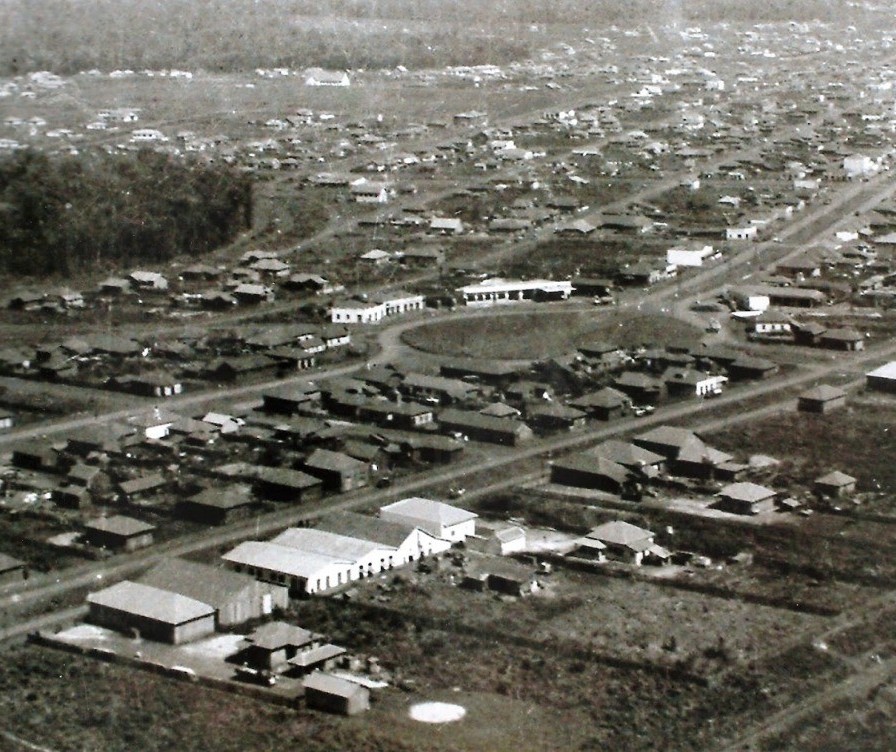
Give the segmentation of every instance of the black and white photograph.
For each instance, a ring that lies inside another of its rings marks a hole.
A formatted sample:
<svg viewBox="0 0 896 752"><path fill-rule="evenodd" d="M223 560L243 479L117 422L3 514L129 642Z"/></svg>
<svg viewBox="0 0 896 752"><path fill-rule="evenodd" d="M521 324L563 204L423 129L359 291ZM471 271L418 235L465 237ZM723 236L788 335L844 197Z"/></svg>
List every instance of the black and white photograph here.
<svg viewBox="0 0 896 752"><path fill-rule="evenodd" d="M0 0L0 752L892 752L896 747L896 237L896 14L896 3L868 0Z"/></svg>

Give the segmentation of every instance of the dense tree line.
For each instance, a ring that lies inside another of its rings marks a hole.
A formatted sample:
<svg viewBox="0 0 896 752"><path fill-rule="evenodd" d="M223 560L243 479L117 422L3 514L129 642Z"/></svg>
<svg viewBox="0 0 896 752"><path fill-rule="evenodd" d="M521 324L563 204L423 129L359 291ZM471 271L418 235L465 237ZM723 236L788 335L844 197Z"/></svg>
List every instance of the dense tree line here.
<svg viewBox="0 0 896 752"><path fill-rule="evenodd" d="M96 68L107 71L117 68L181 68L234 71L274 66L352 68L384 68L401 64L414 68L464 64L501 63L527 58L552 40L545 27L598 30L613 24L661 26L665 24L694 25L713 22L813 21L860 24L874 13L827 0L783 0L771 4L738 0L479 0L162 0L150 3L119 0L0 0L0 74L15 74L47 68L61 74Z"/></svg>
<svg viewBox="0 0 896 752"><path fill-rule="evenodd" d="M162 263L180 255L199 256L233 239L251 220L251 182L248 177L226 168L190 166L149 150L126 156L66 157L55 158L25 150L0 161L0 272L28 276L64 275L84 269L121 264Z"/></svg>

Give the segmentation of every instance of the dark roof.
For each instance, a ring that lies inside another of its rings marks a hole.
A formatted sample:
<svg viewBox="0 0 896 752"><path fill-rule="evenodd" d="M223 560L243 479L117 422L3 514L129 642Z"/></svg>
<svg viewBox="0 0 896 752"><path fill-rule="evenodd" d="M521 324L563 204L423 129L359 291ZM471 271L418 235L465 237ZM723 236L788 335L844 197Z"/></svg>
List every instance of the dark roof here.
<svg viewBox="0 0 896 752"><path fill-rule="evenodd" d="M323 449L317 449L303 461L304 466L313 469L332 471L343 473L367 472L367 464L342 453Z"/></svg>
<svg viewBox="0 0 896 752"><path fill-rule="evenodd" d="M279 621L275 621L260 626L244 639L258 648L265 650L274 651L284 647L302 647L314 641L316 637L314 633L298 626Z"/></svg>

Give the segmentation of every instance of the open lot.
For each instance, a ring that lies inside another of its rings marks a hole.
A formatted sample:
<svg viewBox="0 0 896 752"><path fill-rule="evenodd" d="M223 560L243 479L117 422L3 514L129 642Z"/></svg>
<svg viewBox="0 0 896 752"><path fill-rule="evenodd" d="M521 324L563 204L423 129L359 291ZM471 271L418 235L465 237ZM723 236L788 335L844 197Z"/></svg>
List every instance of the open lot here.
<svg viewBox="0 0 896 752"><path fill-rule="evenodd" d="M668 342L699 338L701 332L689 324L659 314L620 312L576 312L553 309L541 310L528 306L525 311L497 313L490 317L464 319L423 325L404 334L402 340L415 348L441 355L504 359L542 359L569 353L588 340L602 340L628 347L643 344L662 345Z"/></svg>
<svg viewBox="0 0 896 752"><path fill-rule="evenodd" d="M896 422L896 400L869 393L861 393L849 401L845 408L826 415L799 413L786 413L763 419L754 423L740 424L734 429L710 434L706 439L723 450L749 454L756 453L768 454L783 461L769 480L774 487L810 488L814 479L835 469L856 477L858 491L875 492L896 487L896 466L892 461L896 447L896 435L892 429ZM893 511L892 503L882 498L873 500L870 507L873 511Z"/></svg>

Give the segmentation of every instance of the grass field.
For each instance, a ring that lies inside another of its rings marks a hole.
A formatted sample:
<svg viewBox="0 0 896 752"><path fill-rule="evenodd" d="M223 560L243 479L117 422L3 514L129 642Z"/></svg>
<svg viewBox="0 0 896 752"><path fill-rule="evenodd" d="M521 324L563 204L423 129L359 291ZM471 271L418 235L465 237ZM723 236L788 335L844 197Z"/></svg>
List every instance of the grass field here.
<svg viewBox="0 0 896 752"><path fill-rule="evenodd" d="M735 429L714 433L707 439L719 448L744 453L765 453L785 461L778 473L779 480L808 487L816 477L837 469L857 478L859 491L883 491L891 493L896 489L896 464L891 460L896 454L896 434L892 429L896 422L896 400L861 396L850 401L846 408L827 415L814 415L802 413L781 414L752 423L738 425Z"/></svg>
<svg viewBox="0 0 896 752"><path fill-rule="evenodd" d="M499 311L490 316L467 318L460 320L428 324L409 331L402 336L405 343L420 350L440 355L515 360L543 359L573 352L585 341L602 339L628 348L639 344L662 345L669 341L699 340L700 331L690 325L656 313L632 314L613 311L583 312L536 310L528 307L525 311L511 312Z"/></svg>

